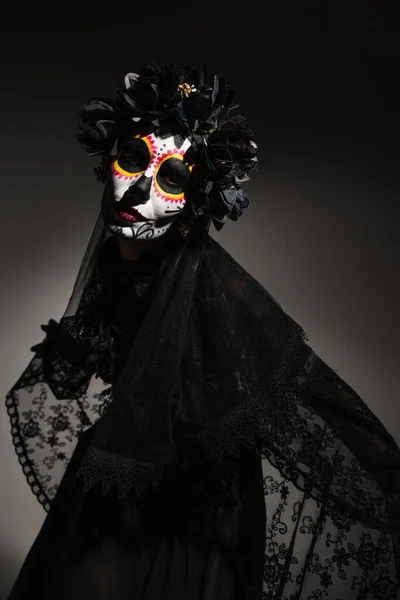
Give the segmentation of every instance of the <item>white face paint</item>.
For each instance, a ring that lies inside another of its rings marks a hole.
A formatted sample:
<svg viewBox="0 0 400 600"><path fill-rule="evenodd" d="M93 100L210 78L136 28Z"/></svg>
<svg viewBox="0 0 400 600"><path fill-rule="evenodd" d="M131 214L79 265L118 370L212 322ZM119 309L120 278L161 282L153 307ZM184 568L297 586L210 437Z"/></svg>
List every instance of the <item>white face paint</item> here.
<svg viewBox="0 0 400 600"><path fill-rule="evenodd" d="M184 155L190 144L190 140L186 138L180 148L176 147L174 136L160 138L153 133L144 137L136 136L123 144L111 166L111 183L103 201L103 217L110 232L119 237L142 239L157 238L164 234L179 215L185 204L185 191L190 177L191 167L184 162Z"/></svg>

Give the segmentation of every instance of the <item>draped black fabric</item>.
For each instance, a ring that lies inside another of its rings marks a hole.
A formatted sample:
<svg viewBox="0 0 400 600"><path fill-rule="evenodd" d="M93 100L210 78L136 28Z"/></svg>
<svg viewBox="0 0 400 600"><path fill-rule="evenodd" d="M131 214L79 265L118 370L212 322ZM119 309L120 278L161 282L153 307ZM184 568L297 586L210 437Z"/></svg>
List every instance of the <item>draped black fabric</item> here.
<svg viewBox="0 0 400 600"><path fill-rule="evenodd" d="M132 492L119 499L114 488L105 495L97 484L86 493L76 478L77 470L100 421L79 434L77 445L51 505L51 509L14 585L10 599L20 599L38 595L45 598L143 598L197 598L207 600L243 597L256 600L261 595L265 522L263 510L262 475L259 452L246 451L238 459L233 457L216 469L200 455L195 465L175 461L165 467L162 480L155 492L150 490L137 500ZM98 256L96 270L102 281L102 297L92 315L97 311L101 312L106 327L110 327L113 337L109 363L102 362L102 376L109 383L116 381L148 305L160 260L160 253L150 252L135 262L121 260L116 239L110 238L103 246ZM35 350L46 359L51 352L45 343ZM76 356L72 346L63 345L64 358L69 351L71 360ZM55 435L62 422L59 414L52 422ZM61 351L60 335L57 342L54 335L50 343ZM89 363L97 362L91 353ZM48 421L42 414L42 423Z"/></svg>
<svg viewBox="0 0 400 600"><path fill-rule="evenodd" d="M144 494L140 502L135 502L131 494L119 500L113 490L104 496L96 485L87 493L74 481L79 462L94 432L95 426L81 436L43 526L31 549L8 600L38 597L49 599L88 598L110 600L116 597L148 600L162 597L166 599L233 600L238 597L254 600L260 598L262 582L262 552L265 525L260 504L262 500L262 479L260 463L255 454L247 452L241 459L226 464L223 478L234 501L205 504L196 501L195 488L205 483L206 465L200 466L194 473L177 466L168 468L157 491ZM259 564L246 567L254 553Z"/></svg>
<svg viewBox="0 0 400 600"><path fill-rule="evenodd" d="M260 498L255 465L254 479L235 487L229 484L247 471L242 466L246 456L260 466L260 461L277 470L289 485L324 508L345 526L349 541L358 526L386 534L391 543L391 564L396 572L379 598L396 599L400 589L400 451L392 437L350 386L307 345L305 332L277 303L208 233L208 222L200 222L185 241L172 232L161 251L150 251L132 264L121 260L115 238L108 238L98 219L66 311L59 324L50 320L44 341L34 348L35 357L7 396L14 443L28 481L44 506L50 508L77 439L85 432L91 432L75 457L64 489L77 489L85 506L92 507L114 497L114 512L119 515L126 499L136 508L155 493L150 515L156 515L165 499L161 491L171 472L169 492L173 499L189 498L190 511L206 514L211 507L234 507L238 494L243 498L250 489L249 503ZM262 513L259 504L253 526L250 509L240 511L241 551L236 543L230 546L235 561L235 590L240 582L257 597L264 560L261 542L243 535L247 529L260 532ZM270 599L286 598L284 577L268 592ZM180 519L173 521L175 534L180 523L186 531L190 519L180 503ZM91 508L72 517L84 524ZM82 525L71 527L73 541L81 535ZM235 521L231 513L226 526L232 533ZM163 537L165 556L174 552ZM194 540L201 539L201 517ZM305 563L303 575L308 568L312 573L312 563ZM358 564L356 555L345 559ZM242 559L254 552L252 562ZM165 512L159 523L169 522ZM145 545L150 543L147 528Z"/></svg>

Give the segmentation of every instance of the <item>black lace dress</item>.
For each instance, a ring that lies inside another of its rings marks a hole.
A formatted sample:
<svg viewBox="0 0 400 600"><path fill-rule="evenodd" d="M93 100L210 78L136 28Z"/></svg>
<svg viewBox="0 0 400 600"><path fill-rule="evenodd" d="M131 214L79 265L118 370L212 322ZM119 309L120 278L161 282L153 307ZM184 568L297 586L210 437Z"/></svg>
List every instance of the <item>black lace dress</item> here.
<svg viewBox="0 0 400 600"><path fill-rule="evenodd" d="M80 438L43 525L25 561L8 600L33 598L71 600L125 600L169 600L260 600L262 595L264 560L265 512L261 455L256 450L244 451L240 457L227 459L222 468L199 456L197 464L181 462L172 463L166 468L162 482L155 491L148 491L138 501L133 495L120 499L114 489L102 496L100 484L84 493L81 479L75 477L81 458L95 429L96 424L85 431ZM107 250L102 256L104 274L108 279L107 292L103 306L105 316L112 328L114 343L114 364L104 366L103 379L112 384L123 364L139 323L145 313L159 259L158 252L150 252L137 261L123 260L113 237L105 244Z"/></svg>

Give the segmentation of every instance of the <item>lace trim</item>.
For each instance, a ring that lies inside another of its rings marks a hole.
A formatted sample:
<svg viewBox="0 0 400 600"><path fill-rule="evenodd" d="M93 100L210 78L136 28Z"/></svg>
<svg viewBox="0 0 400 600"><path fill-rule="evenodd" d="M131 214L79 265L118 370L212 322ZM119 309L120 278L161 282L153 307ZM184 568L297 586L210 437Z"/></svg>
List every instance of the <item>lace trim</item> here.
<svg viewBox="0 0 400 600"><path fill-rule="evenodd" d="M139 498L149 487L155 490L163 474L163 466L156 466L143 463L117 455L103 452L100 448L89 446L77 472L76 478L83 477L84 483L84 491L87 491L102 480L102 493L105 494L114 487L116 487L118 497L122 498L129 494L134 487Z"/></svg>

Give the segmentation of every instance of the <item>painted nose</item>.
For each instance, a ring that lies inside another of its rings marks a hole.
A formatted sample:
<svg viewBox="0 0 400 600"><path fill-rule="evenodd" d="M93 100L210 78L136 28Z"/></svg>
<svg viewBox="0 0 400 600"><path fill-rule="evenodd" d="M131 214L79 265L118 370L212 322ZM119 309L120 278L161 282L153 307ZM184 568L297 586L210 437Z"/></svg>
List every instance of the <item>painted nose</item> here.
<svg viewBox="0 0 400 600"><path fill-rule="evenodd" d="M135 183L131 185L125 193L121 201L122 205L127 208L130 206L134 206L146 203L149 200L152 181L152 177L148 177L143 174Z"/></svg>

